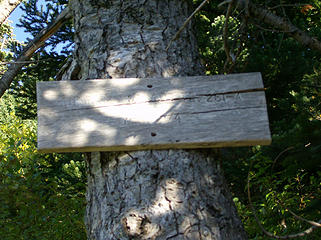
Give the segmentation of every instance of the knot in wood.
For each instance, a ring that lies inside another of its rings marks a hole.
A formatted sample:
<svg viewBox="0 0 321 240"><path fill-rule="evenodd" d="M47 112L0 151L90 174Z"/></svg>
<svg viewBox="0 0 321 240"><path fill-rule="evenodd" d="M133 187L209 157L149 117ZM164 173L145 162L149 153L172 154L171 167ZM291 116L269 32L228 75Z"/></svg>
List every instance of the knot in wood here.
<svg viewBox="0 0 321 240"><path fill-rule="evenodd" d="M139 213L135 211L130 211L132 212L127 213L125 217L123 219L122 217L122 222L123 228L127 235L129 236L136 237L142 234L142 224L144 217L139 215Z"/></svg>
<svg viewBox="0 0 321 240"><path fill-rule="evenodd" d="M128 213L122 218L122 222L123 228L127 235L131 237L138 237L141 239L152 239L157 236L161 229L159 225L151 222L147 216L139 212L134 210Z"/></svg>

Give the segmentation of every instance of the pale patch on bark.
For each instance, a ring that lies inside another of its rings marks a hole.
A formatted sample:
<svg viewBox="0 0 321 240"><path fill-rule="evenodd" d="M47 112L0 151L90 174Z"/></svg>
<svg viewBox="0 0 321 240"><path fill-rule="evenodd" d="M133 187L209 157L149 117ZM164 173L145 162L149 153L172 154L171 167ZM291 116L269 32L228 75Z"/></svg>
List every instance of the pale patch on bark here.
<svg viewBox="0 0 321 240"><path fill-rule="evenodd" d="M240 222L237 218L234 207L226 186L219 172L216 168L216 163L209 153L203 153L192 151L177 151L170 150L166 151L154 151L134 152L129 154L120 154L115 157L102 152L99 159L99 153L93 153L88 161L90 167L87 197L88 202L87 225L93 239L104 239L99 236L108 236L112 239L125 239L132 237L140 239L246 239Z"/></svg>
<svg viewBox="0 0 321 240"><path fill-rule="evenodd" d="M2 24L9 16L13 11L20 3L23 0L1 0L0 3L0 24Z"/></svg>
<svg viewBox="0 0 321 240"><path fill-rule="evenodd" d="M247 239L243 229L227 187L209 150L195 151L173 150L153 151L122 153L93 153L87 155L88 177L86 223L88 239L238 239ZM79 71L68 71L63 75L63 79L88 79L134 77L179 76L198 75L202 73L202 68L199 62L196 43L190 23L184 30L168 51L164 49L191 12L187 1L175 0L162 1L154 0L122 0L106 1L72 0L70 6L73 10L75 25L75 50L72 63Z"/></svg>

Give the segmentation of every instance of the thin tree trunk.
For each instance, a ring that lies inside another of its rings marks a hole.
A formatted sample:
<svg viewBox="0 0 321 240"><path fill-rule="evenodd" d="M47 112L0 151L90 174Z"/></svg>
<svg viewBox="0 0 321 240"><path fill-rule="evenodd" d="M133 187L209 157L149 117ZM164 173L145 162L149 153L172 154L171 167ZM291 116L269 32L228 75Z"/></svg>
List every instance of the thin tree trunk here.
<svg viewBox="0 0 321 240"><path fill-rule="evenodd" d="M214 160L209 151L159 150L124 153L93 152L87 155L88 175L86 223L88 239L215 239L247 239L226 185ZM175 0L115 0L111 1L73 0L70 6L74 14L75 30L75 50L72 65L63 76L63 79L84 79L130 77L181 76L202 74L202 68L198 59L196 42L190 25L181 33L181 37L173 43L167 53L165 49L170 40L190 13L189 1Z"/></svg>
<svg viewBox="0 0 321 240"><path fill-rule="evenodd" d="M38 33L32 41L28 43L28 44L17 58L9 67L5 73L1 76L0 83L0 99L5 92L10 86L10 85L14 79L18 74L22 67L26 65L33 54L36 51L41 47L45 45L45 41L49 39L52 35L56 33L59 29L67 20L71 18L71 15L68 7L61 12L57 18L44 29Z"/></svg>
<svg viewBox="0 0 321 240"><path fill-rule="evenodd" d="M16 7L20 4L22 0L0 0L0 25L6 20Z"/></svg>

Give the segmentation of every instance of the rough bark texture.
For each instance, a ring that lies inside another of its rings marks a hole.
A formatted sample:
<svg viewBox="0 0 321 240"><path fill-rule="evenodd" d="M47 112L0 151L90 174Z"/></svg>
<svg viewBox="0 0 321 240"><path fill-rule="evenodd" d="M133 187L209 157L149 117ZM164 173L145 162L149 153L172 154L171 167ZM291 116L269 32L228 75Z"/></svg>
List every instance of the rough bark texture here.
<svg viewBox="0 0 321 240"><path fill-rule="evenodd" d="M87 206L86 220L88 239L242 239L246 237L227 188L213 159L207 151L159 150L126 153L115 153L95 152L87 155L88 171ZM76 45L73 62L62 79L81 79L134 77L181 76L202 74L202 69L199 63L195 39L189 25L182 33L180 39L174 42L167 53L165 49L169 41L187 17L189 13L188 1L178 0L116 0L109 1L72 0L71 5L74 15L76 37L75 38Z"/></svg>
<svg viewBox="0 0 321 240"><path fill-rule="evenodd" d="M6 20L14 9L19 5L22 0L0 0L0 25Z"/></svg>

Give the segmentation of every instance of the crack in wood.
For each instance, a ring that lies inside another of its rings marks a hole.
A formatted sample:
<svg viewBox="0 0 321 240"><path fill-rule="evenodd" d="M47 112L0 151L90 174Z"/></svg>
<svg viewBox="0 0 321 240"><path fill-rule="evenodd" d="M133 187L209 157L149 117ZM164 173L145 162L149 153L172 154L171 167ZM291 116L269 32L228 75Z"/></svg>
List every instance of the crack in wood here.
<svg viewBox="0 0 321 240"><path fill-rule="evenodd" d="M77 83L72 82L42 83L38 85L38 150L42 152L111 151L124 151L148 149L195 148L229 146L268 145L271 140L266 107L264 89L260 73L250 73L248 74L237 74L229 76L205 77L204 76L149 79L120 79L92 81L85 81ZM214 132L209 133L209 129L215 129Z"/></svg>
<svg viewBox="0 0 321 240"><path fill-rule="evenodd" d="M158 99L145 101L141 101L124 103L108 105L84 107L74 108L68 109L61 111L52 111L55 113L60 113L74 111L82 110L97 109L112 107L128 106L149 103L154 103L169 102L176 101L195 100L200 99L203 97L213 97L217 96L234 94L247 93L264 91L265 90L261 88L257 88L255 89L251 89L235 91L231 91L219 93L205 94L199 94L195 96L187 97L174 98L162 99ZM75 105L79 104L79 105L83 104L84 105L89 105L91 104L87 102L81 103L81 101L76 101ZM211 102L209 100L209 98L207 102ZM68 106L70 104L64 104ZM103 101L101 102L105 102L107 101Z"/></svg>
<svg viewBox="0 0 321 240"><path fill-rule="evenodd" d="M245 107L231 108L215 110L204 111L196 112L188 112L174 113L173 115L177 116L178 115L187 115L198 114L202 114L218 112L225 111L229 111L249 109L255 109L264 108L261 106L252 106L250 107ZM172 116L170 115L165 115L168 116Z"/></svg>

